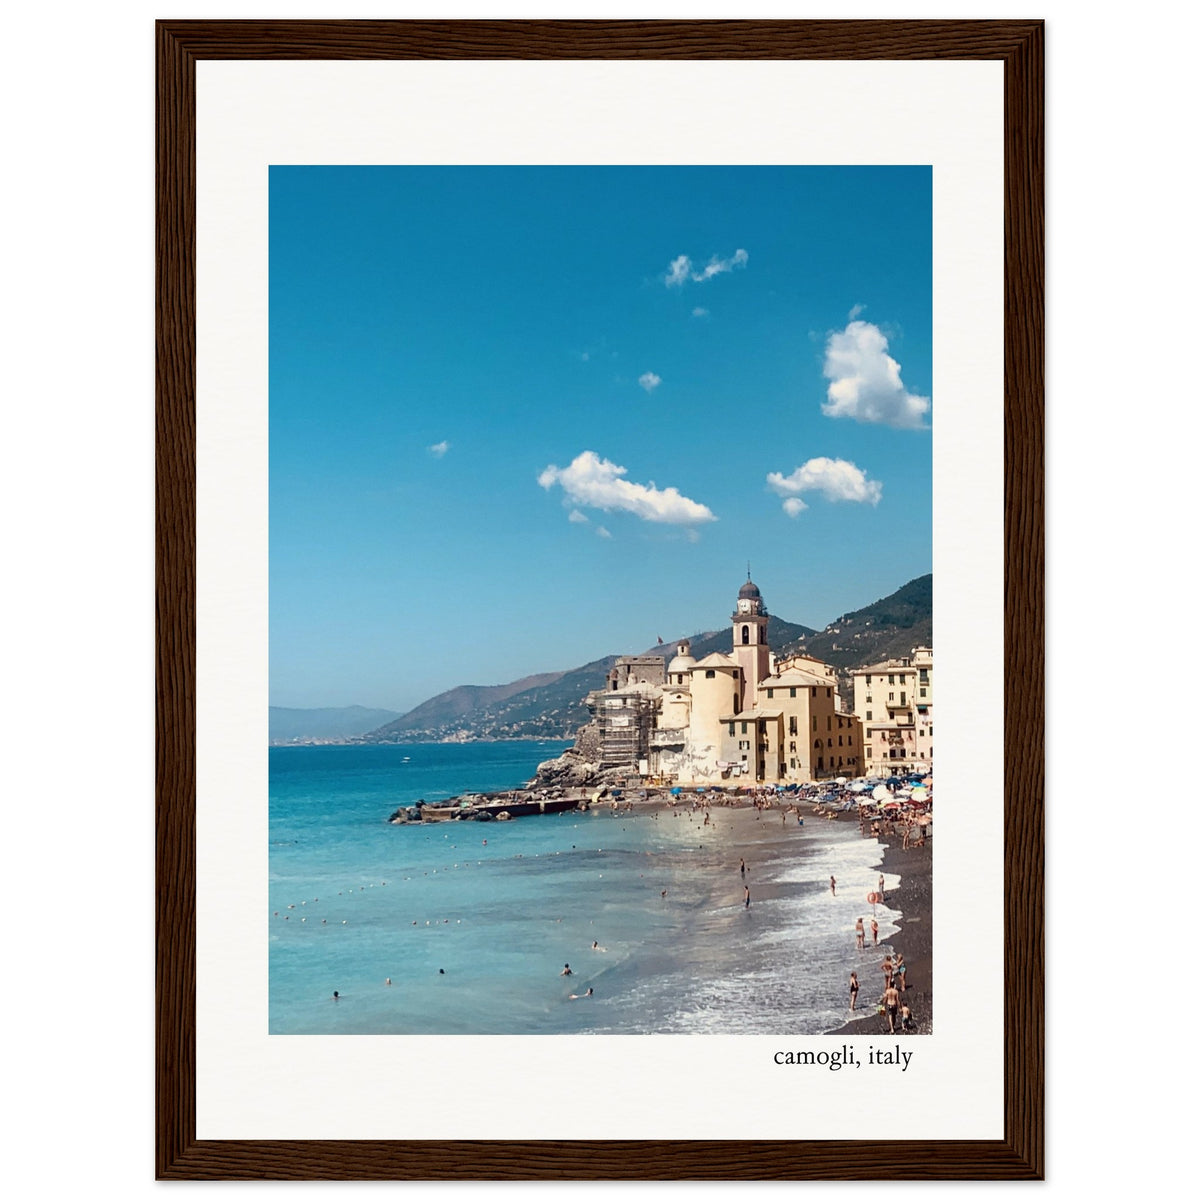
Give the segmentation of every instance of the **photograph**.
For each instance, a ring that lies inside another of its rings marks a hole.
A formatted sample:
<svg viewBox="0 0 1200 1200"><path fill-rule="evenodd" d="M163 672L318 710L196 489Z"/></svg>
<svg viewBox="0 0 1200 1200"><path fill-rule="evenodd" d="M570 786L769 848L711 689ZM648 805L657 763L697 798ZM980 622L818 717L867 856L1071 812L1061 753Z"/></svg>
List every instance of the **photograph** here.
<svg viewBox="0 0 1200 1200"><path fill-rule="evenodd" d="M861 166L270 165L269 172L269 908L266 915L270 1035L837 1034L824 1051L853 1066L857 1034L876 1039L860 1053L908 1059L879 1040L933 1032L933 170L920 164Z"/></svg>

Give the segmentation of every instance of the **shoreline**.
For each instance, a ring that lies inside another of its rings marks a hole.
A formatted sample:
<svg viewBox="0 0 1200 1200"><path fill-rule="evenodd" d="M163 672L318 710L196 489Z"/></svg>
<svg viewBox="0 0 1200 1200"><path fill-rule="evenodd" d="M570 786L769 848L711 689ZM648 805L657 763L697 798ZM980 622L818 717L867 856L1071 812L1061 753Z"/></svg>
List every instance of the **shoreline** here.
<svg viewBox="0 0 1200 1200"><path fill-rule="evenodd" d="M900 995L909 1003L917 1024L916 1034L932 1033L933 1020L932 933L932 871L933 841L931 837L925 846L903 850L899 838L885 844L881 871L901 876L899 887L886 893L887 903L900 909L899 930L877 947L870 947L864 953L867 974L860 970L859 1010L869 1014L848 1021L838 1028L827 1031L827 1035L848 1035L889 1036L886 1018L875 1014L875 995L880 982L873 976L885 954L903 953L907 969L908 989Z"/></svg>

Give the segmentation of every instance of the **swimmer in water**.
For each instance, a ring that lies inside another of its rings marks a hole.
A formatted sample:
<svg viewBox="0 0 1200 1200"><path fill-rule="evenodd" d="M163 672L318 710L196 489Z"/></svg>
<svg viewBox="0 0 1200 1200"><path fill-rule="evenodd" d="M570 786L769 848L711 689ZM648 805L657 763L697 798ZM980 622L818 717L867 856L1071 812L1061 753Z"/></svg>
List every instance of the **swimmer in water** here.
<svg viewBox="0 0 1200 1200"><path fill-rule="evenodd" d="M335 990L332 995L332 999L335 1001L339 1001L339 992Z"/></svg>
<svg viewBox="0 0 1200 1200"><path fill-rule="evenodd" d="M571 994L568 998L571 1000L576 1000L582 998L587 998L593 996L593 988L589 987L584 994Z"/></svg>
<svg viewBox="0 0 1200 1200"><path fill-rule="evenodd" d="M563 969L560 973L561 976L569 976L573 974L569 964L565 964Z"/></svg>

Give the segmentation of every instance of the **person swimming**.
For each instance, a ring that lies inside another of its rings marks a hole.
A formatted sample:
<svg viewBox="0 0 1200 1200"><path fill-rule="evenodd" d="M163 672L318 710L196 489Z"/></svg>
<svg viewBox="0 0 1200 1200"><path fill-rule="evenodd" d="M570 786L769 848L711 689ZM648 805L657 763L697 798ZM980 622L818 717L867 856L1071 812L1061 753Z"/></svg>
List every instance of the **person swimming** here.
<svg viewBox="0 0 1200 1200"><path fill-rule="evenodd" d="M568 962L568 964L565 964L563 969L560 973L561 976L569 976L573 974Z"/></svg>
<svg viewBox="0 0 1200 1200"><path fill-rule="evenodd" d="M594 993L594 989L590 986L585 993L579 994L571 994L567 999L574 1000L592 997Z"/></svg>

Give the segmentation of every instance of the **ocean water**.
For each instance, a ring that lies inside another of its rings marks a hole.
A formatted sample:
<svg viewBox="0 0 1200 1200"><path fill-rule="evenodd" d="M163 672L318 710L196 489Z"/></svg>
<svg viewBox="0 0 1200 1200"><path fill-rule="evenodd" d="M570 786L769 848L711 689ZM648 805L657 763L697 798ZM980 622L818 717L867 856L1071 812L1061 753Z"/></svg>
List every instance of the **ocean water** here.
<svg viewBox="0 0 1200 1200"><path fill-rule="evenodd" d="M861 1016L881 987L878 966L899 914L879 904L880 947L856 950L854 919L872 915L865 898L878 879L882 849L851 822L781 820L779 813L713 808L709 827L688 810L639 810L614 816L608 807L504 822L391 825L386 819L398 805L474 790L496 790L521 784L565 742L291 747L270 750L269 1027L273 1034L817 1033L840 1026L847 1018L849 971L859 971Z"/></svg>

